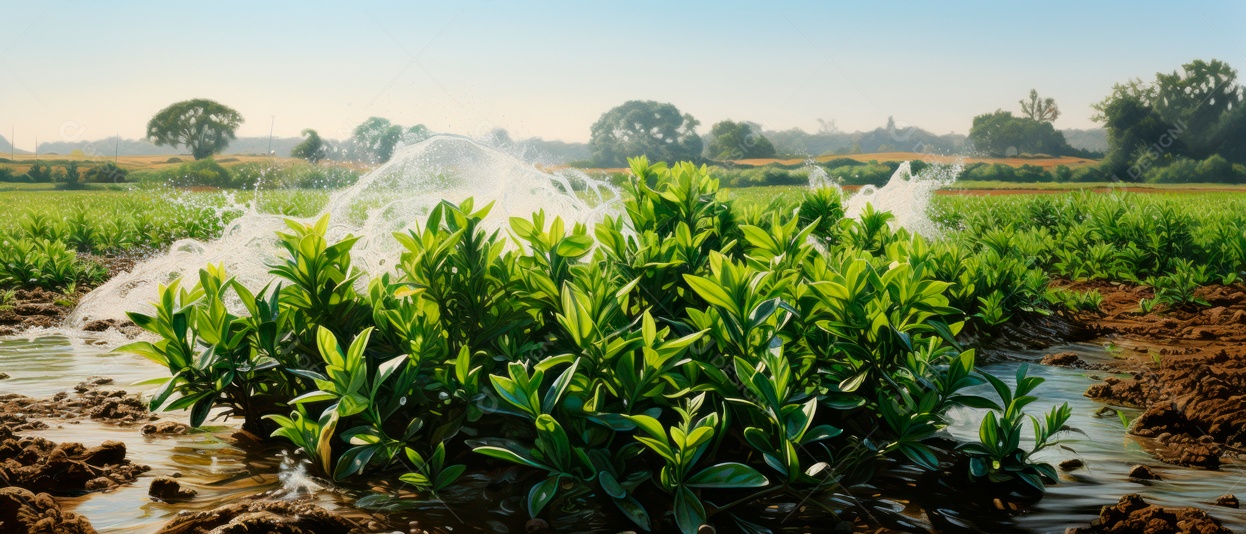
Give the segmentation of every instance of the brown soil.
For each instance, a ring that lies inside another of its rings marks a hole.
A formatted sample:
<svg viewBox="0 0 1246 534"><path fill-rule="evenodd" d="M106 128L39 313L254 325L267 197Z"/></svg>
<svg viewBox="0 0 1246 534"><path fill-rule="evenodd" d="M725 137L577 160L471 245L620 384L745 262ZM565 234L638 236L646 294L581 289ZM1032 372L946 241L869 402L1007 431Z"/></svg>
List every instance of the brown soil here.
<svg viewBox="0 0 1246 534"><path fill-rule="evenodd" d="M65 495L109 489L118 485L134 482L140 474L149 470L148 466L134 464L125 458L126 450L125 444L115 441L106 441L98 446L89 448L79 443L67 442L58 444L44 438L16 436L7 424L0 427L0 482L34 491Z"/></svg>
<svg viewBox="0 0 1246 534"><path fill-rule="evenodd" d="M72 512L62 511L58 503L47 493L35 493L19 487L7 487L0 489L0 529L7 533L18 534L92 534L96 532L85 518Z"/></svg>
<svg viewBox="0 0 1246 534"><path fill-rule="evenodd" d="M294 501L268 501L253 500L244 502L228 504L212 510L196 512L183 511L161 529L158 534L185 534L263 532L282 534L319 534L346 533L360 531L359 526L352 521L308 502Z"/></svg>
<svg viewBox="0 0 1246 534"><path fill-rule="evenodd" d="M87 294L94 287L88 286L77 287L76 293L71 294L40 288L14 289L13 299L6 303L0 304L0 336L17 334L29 328L51 328L62 324L66 316L72 311L78 300ZM97 263L107 270L107 279L132 269L139 259L139 255L113 256L104 256L88 254L79 254L80 259ZM114 328L128 334L138 333L137 327L128 321L94 321L84 326L83 330L99 332Z"/></svg>
<svg viewBox="0 0 1246 534"><path fill-rule="evenodd" d="M1089 527L1068 529L1067 534L1168 534L1172 533L1193 534L1231 534L1230 530L1222 526L1220 522L1203 511L1196 508L1168 508L1147 504L1138 494L1129 494L1122 497L1116 505L1103 507L1098 518L1093 521Z"/></svg>
<svg viewBox="0 0 1246 534"><path fill-rule="evenodd" d="M103 387L112 384L112 379L101 377L92 377L74 387L75 393L60 392L49 398L37 399L17 394L0 394L0 423L7 425L15 432L45 428L47 424L43 419L61 419L70 424L81 418L88 418L123 424L134 424L156 420L157 416L149 412L145 403L122 390Z"/></svg>
<svg viewBox="0 0 1246 534"><path fill-rule="evenodd" d="M1124 378L1110 377L1088 389L1085 396L1113 405L1141 408L1146 411L1130 424L1130 433L1151 439L1161 460L1176 464L1214 469L1219 466L1219 458L1225 451L1246 452L1246 397L1240 393L1246 390L1246 292L1240 287L1211 286L1200 289L1197 294L1212 305L1208 307L1160 310L1145 315L1138 312L1138 300L1152 296L1149 288L1097 283L1063 284L1074 289L1096 289L1104 296L1102 314L1083 317L1089 327L1110 339L1122 349L1121 357L1110 365L1115 371L1133 374Z"/></svg>
<svg viewBox="0 0 1246 534"><path fill-rule="evenodd" d="M13 299L0 309L0 335L13 334L30 327L52 327L60 324L63 319L72 309L72 297L59 293L40 288L15 290Z"/></svg>
<svg viewBox="0 0 1246 534"><path fill-rule="evenodd" d="M149 496L164 502L175 502L188 500L197 495L197 491L192 489L182 488L180 484L176 479L167 476L154 478L149 487Z"/></svg>

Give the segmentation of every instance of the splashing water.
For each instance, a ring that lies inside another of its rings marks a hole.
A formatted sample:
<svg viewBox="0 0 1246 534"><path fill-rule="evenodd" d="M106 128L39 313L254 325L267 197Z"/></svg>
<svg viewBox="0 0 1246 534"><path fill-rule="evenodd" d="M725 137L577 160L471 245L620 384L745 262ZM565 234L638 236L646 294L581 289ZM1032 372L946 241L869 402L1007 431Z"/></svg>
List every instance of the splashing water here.
<svg viewBox="0 0 1246 534"><path fill-rule="evenodd" d="M352 234L361 238L352 251L356 265L373 276L392 269L401 246L391 235L424 223L427 213L443 199L456 203L473 197L475 211L494 203L483 224L486 230L503 228L511 216L526 217L541 209L551 218L559 216L569 225L594 222L615 210L616 188L572 169L550 174L507 154L461 136L439 135L399 150L389 162L360 178L357 184L332 195L326 207L315 218L328 214L332 225L327 236L331 241ZM159 286L185 275L194 279L198 270L207 264L223 264L228 272L249 288L260 288L272 280L268 267L280 261L283 251L275 234L288 229L284 222L288 217L260 212L253 201L242 216L227 224L220 238L212 241L182 240L173 244L167 252L145 261L87 294L67 321L68 328L79 328L94 320L125 320L125 312L150 310Z"/></svg>
<svg viewBox="0 0 1246 534"><path fill-rule="evenodd" d="M880 188L872 185L863 186L858 192L846 198L844 203L845 217L858 219L868 204L878 211L888 211L893 214L892 227L902 227L928 238L937 237L940 233L938 226L930 219L929 210L931 199L937 190L952 184L963 169L963 165L959 163L948 165L931 165L916 175L912 173L910 162L902 162L886 184ZM830 186L840 189L820 167L814 166L810 173L810 186L814 188Z"/></svg>

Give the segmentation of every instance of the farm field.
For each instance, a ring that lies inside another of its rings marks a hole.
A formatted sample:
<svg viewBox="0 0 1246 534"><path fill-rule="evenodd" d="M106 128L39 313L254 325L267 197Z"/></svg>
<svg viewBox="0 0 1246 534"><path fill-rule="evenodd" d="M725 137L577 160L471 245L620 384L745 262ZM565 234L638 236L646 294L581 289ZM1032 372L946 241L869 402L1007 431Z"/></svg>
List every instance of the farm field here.
<svg viewBox="0 0 1246 534"><path fill-rule="evenodd" d="M326 206L343 192L296 189L245 191L136 187L75 191L17 189L0 191L0 202L23 207L0 216L0 235L10 247L0 259L0 283L7 287L0 323L10 334L71 328L110 335L107 370L146 383L151 400L118 417L121 424L158 417L168 429L219 428L172 438L194 448L235 428L288 441L310 463L260 462L260 480L281 478L293 464L348 491L323 503L340 512L332 521L423 522L466 527L452 510L464 510L519 528L530 515L558 522L587 520L565 506L594 510L600 525L705 522L732 498L731 520L763 525L780 520L767 511L814 498L849 527L910 524L913 511L879 512L882 503L909 501L932 526L967 523L984 530L1085 523L1087 515L1064 503L1093 483L1128 490L1132 460L1178 480L1194 469L1232 465L1233 429L1246 423L1229 415L1232 389L1202 393L1198 411L1171 412L1165 399L1199 389L1201 362L1237 361L1246 303L1240 277L1246 266L1246 197L1233 188L1155 187L1132 190L984 189L1007 194L977 196L977 183L910 199L918 209L885 213L855 204L851 192L791 186L718 190L713 178L690 166L652 167L638 160L630 172L653 185L624 184L618 202L628 226L607 219L587 227L537 214L500 220L469 199L439 204L411 230L373 240L398 240L392 274L350 270L353 239L329 229ZM73 312L78 301L97 314L100 298L138 281L125 272L158 273L166 247L184 238L246 255L252 236L234 245L220 235L232 221L243 231L274 215L301 221L265 239L276 252L271 274L283 287L253 285L211 262L189 266L187 278L151 294L157 306L103 318ZM491 483L492 469L514 464L523 484L502 494L538 507L518 515L493 509L472 495ZM699 490L675 501L675 517L659 515L664 482L640 477L677 476L678 450L699 451L683 481ZM246 488L193 469L181 483L211 503ZM135 460L190 470L159 445L136 448ZM32 354L61 350L99 359L100 351L39 337ZM867 509L845 499L865 483L880 489ZM124 509L103 512L85 500L78 512L133 523ZM839 481L827 487L817 466L836 457ZM953 488L923 483L922 470L965 482ZM1067 465L1070 459L1102 466L1092 482ZM20 389L38 384L18 367L4 366ZM1174 483L1170 499L1189 499L1207 491ZM1104 440L1139 440L1148 452L1099 445ZM785 523L815 525L829 517L826 508ZM1015 517L993 504L1000 493L1027 515ZM207 420L222 409L235 413L222 428ZM1211 440L1183 430L1219 424ZM1030 433L1029 415L1036 417L1039 441L1016 442ZM592 496L614 480L623 496ZM947 490L961 495L955 508L946 507ZM387 467L400 460L416 467L410 472ZM240 455L255 448L229 438ZM357 261L374 261L370 242ZM107 426L89 431L102 438L115 432ZM924 219L938 231L917 235Z"/></svg>

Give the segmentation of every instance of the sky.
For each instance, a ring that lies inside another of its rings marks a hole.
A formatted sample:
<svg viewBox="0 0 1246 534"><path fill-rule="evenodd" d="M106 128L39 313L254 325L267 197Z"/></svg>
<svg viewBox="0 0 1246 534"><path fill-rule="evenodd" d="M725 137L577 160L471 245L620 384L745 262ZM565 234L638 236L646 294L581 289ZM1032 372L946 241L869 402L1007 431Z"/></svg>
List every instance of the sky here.
<svg viewBox="0 0 1246 534"><path fill-rule="evenodd" d="M899 126L919 126L936 133L967 133L973 116L1001 108L1014 111L1032 87L1055 99L1063 112L1058 128L1095 128L1090 105L1106 96L1114 83L1174 70L1191 59L1221 59L1239 70L1246 67L1246 2L878 2L500 2L174 2L152 1L85 2L0 0L5 30L0 32L0 136L15 134L18 149L33 150L34 142L91 140L114 136L140 138L151 115L179 99L210 98L237 109L246 119L238 136L294 136L309 127L330 138L343 138L368 116L383 116L401 125L424 124L434 130L476 135L504 127L513 136L587 142L591 124L609 108L634 99L667 101L700 120L702 130L723 119L755 121L768 129L818 129L821 118L846 131L874 129L893 116Z"/></svg>

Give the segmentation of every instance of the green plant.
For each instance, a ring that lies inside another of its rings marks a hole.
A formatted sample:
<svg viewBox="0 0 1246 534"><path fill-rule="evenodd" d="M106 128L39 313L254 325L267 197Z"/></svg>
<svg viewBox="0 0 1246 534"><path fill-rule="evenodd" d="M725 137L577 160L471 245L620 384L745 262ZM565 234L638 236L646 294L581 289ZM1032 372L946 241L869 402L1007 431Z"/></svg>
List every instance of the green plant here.
<svg viewBox="0 0 1246 534"><path fill-rule="evenodd" d="M986 479L996 483L1005 483L1018 480L1041 492L1047 483L1053 483L1058 479L1054 467L1049 464L1031 460L1034 454L1057 443L1053 438L1059 433L1066 430L1065 424L1071 415L1071 409L1067 403L1052 409L1042 420L1023 413L1023 408L1037 399L1029 394L1043 382L1043 378L1027 376L1027 365L1022 365L1017 369L1015 390L992 375L983 375L999 396L1002 403L986 413L979 430L979 442L964 444L960 448L970 455L969 474L973 479ZM1021 446L1023 424L1028 419L1032 424L1034 445L1026 449Z"/></svg>

